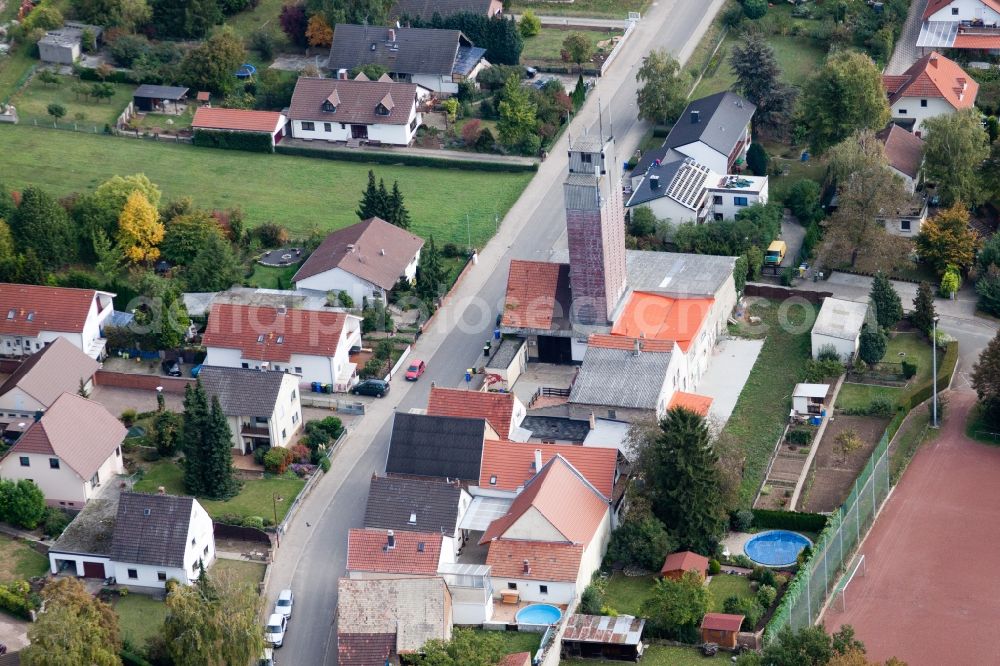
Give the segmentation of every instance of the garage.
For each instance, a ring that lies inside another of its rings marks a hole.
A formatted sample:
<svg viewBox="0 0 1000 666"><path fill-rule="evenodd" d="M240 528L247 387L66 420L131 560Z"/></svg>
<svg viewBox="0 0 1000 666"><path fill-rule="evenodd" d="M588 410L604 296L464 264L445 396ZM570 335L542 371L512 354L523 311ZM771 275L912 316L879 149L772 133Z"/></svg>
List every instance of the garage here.
<svg viewBox="0 0 1000 666"><path fill-rule="evenodd" d="M537 361L541 363L552 363L556 364L572 362L571 338L539 335L537 341L538 356Z"/></svg>
<svg viewBox="0 0 1000 666"><path fill-rule="evenodd" d="M106 577L104 564L99 562L85 562L83 564L83 577L88 578L97 578L102 579Z"/></svg>

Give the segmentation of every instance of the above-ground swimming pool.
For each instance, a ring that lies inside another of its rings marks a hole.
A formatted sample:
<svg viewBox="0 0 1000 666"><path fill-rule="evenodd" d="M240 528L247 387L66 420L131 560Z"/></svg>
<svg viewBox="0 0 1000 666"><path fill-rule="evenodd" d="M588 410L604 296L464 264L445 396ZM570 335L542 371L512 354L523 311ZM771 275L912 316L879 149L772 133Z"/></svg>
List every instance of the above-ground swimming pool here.
<svg viewBox="0 0 1000 666"><path fill-rule="evenodd" d="M746 556L758 564L773 567L781 567L794 565L800 552L807 547L811 547L812 542L803 535L788 530L772 530L755 535L746 542L744 549Z"/></svg>
<svg viewBox="0 0 1000 666"><path fill-rule="evenodd" d="M525 607L518 611L515 619L518 624L543 625L551 625L555 624L560 620L562 613L560 609L555 606L547 604L533 604Z"/></svg>

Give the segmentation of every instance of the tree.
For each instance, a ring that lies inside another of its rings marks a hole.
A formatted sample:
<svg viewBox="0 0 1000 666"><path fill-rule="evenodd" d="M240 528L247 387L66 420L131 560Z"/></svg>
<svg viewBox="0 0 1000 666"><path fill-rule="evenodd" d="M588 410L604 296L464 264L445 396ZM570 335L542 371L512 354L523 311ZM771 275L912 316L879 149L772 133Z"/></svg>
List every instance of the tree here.
<svg viewBox="0 0 1000 666"><path fill-rule="evenodd" d="M569 60L581 66L583 61L589 61L594 52L594 46L584 33L574 32L567 36L564 40L562 46Z"/></svg>
<svg viewBox="0 0 1000 666"><path fill-rule="evenodd" d="M813 152L819 154L848 137L857 130L878 130L885 126L890 118L888 102L882 83L880 70L871 58L862 53L846 50L838 50L831 54L822 68L804 83L799 108L799 122L806 132Z"/></svg>
<svg viewBox="0 0 1000 666"><path fill-rule="evenodd" d="M61 12L56 8L49 6L36 6L22 22L22 26L27 34L37 30L46 31L53 30L62 26L64 22L64 18Z"/></svg>
<svg viewBox="0 0 1000 666"><path fill-rule="evenodd" d="M183 276L186 287L189 291L224 291L239 283L242 276L242 267L229 241L220 234L209 234L194 259L183 269Z"/></svg>
<svg viewBox="0 0 1000 666"><path fill-rule="evenodd" d="M99 101L102 100L110 100L115 94L115 88L113 84L106 82L99 82L92 85L89 93L91 97Z"/></svg>
<svg viewBox="0 0 1000 666"><path fill-rule="evenodd" d="M743 11L747 18L754 20L760 19L766 14L768 7L767 0L743 0Z"/></svg>
<svg viewBox="0 0 1000 666"><path fill-rule="evenodd" d="M214 25L221 23L223 17L217 0L152 0L152 22L157 28L161 36L179 38L200 38L205 36Z"/></svg>
<svg viewBox="0 0 1000 666"><path fill-rule="evenodd" d="M978 359L974 364L971 375L971 385L976 392L983 418L991 425L1000 424L1000 331L981 353Z"/></svg>
<svg viewBox="0 0 1000 666"><path fill-rule="evenodd" d="M859 356L868 366L873 366L882 360L885 354L887 347L887 337L880 327L877 325L865 325L860 335L859 346Z"/></svg>
<svg viewBox="0 0 1000 666"><path fill-rule="evenodd" d="M746 159L747 165L754 175L759 176L763 176L767 175L767 170L769 158L764 148L760 143L755 142L750 145L748 150Z"/></svg>
<svg viewBox="0 0 1000 666"><path fill-rule="evenodd" d="M158 247L164 236L164 226L160 223L158 210L139 192L133 192L129 197L119 219L117 246L128 264L140 264L154 262L160 255Z"/></svg>
<svg viewBox="0 0 1000 666"><path fill-rule="evenodd" d="M235 476L232 458L232 437L227 418L223 412L217 396L213 396L205 432L201 433L205 440L204 449L206 456L203 460L205 467L205 479L206 485L205 496L211 499L222 500L231 498L239 492L239 483Z"/></svg>
<svg viewBox="0 0 1000 666"><path fill-rule="evenodd" d="M961 277L958 268L950 263L946 268L942 276L940 284L940 294L946 297L952 297L959 289L961 285Z"/></svg>
<svg viewBox="0 0 1000 666"><path fill-rule="evenodd" d="M120 28L127 33L133 32L139 27L148 23L151 17L151 11L146 0L74 0L73 5L75 16L86 23L108 27Z"/></svg>
<svg viewBox="0 0 1000 666"><path fill-rule="evenodd" d="M389 195L387 205L387 212L388 216L385 220L403 229L409 229L411 222L411 217L405 205L404 198L398 186L398 180L394 180L392 189Z"/></svg>
<svg viewBox="0 0 1000 666"><path fill-rule="evenodd" d="M185 388L185 395L183 405L183 419L181 443L185 456L183 481L186 492L196 496L205 495L210 482L206 478L207 470L204 462L208 455L205 446L204 432L207 428L209 413L208 399L199 380L193 385L188 384Z"/></svg>
<svg viewBox="0 0 1000 666"><path fill-rule="evenodd" d="M295 4L290 3L282 5L279 21L283 31L292 43L298 47L305 48L308 44L308 40L306 36L306 31L308 27L308 18L305 6L302 4Z"/></svg>
<svg viewBox="0 0 1000 666"><path fill-rule="evenodd" d="M66 115L66 109L63 105L56 103L52 103L47 106L47 112L56 122Z"/></svg>
<svg viewBox="0 0 1000 666"><path fill-rule="evenodd" d="M653 235L656 231L658 222L651 208L647 206L639 206L631 209L629 216L629 225L628 230L630 235L638 237L644 237Z"/></svg>
<svg viewBox="0 0 1000 666"><path fill-rule="evenodd" d="M934 304L933 291L931 285L927 282L920 282L916 296L913 302L914 310L910 316L910 320L914 327L922 332L927 336L931 336L933 320L936 316Z"/></svg>
<svg viewBox="0 0 1000 666"><path fill-rule="evenodd" d="M675 121L685 106L689 84L689 77L683 72L678 61L665 50L654 50L644 57L636 77L640 85L637 94L637 100L640 118L655 123L667 125Z"/></svg>
<svg viewBox="0 0 1000 666"><path fill-rule="evenodd" d="M713 553L727 523L721 498L717 456L710 443L707 424L703 416L682 408L675 408L668 411L655 429L637 434L633 445L636 453L637 467L645 483L644 495L649 499L653 515L660 519L681 548L703 553Z"/></svg>
<svg viewBox="0 0 1000 666"><path fill-rule="evenodd" d="M989 314L996 316L1000 315L1000 268L996 264L990 263L975 285L976 292L979 297L978 303L978 307Z"/></svg>
<svg viewBox="0 0 1000 666"><path fill-rule="evenodd" d="M936 116L926 119L923 124L923 131L926 137L924 154L926 179L937 183L937 190L943 202L948 205L962 201L972 204L979 204L984 200L980 176L983 164L990 155L989 138L981 123L981 113L974 108L966 108L953 113Z"/></svg>
<svg viewBox="0 0 1000 666"><path fill-rule="evenodd" d="M170 411L162 410L157 412L153 419L152 428L152 440L158 454L162 457L171 457L176 453L180 438L180 432L183 420L179 414Z"/></svg>
<svg viewBox="0 0 1000 666"><path fill-rule="evenodd" d="M180 214L168 220L165 226L165 235L160 247L162 256L175 264L188 265L198 254L212 236L222 237L222 231L215 219L205 211L195 210L189 213Z"/></svg>
<svg viewBox="0 0 1000 666"><path fill-rule="evenodd" d="M388 197L383 180L380 187L376 185L375 176L373 170L369 170L367 185L364 191L356 213L360 220L365 220L375 217L381 217L385 212L388 202Z"/></svg>
<svg viewBox="0 0 1000 666"><path fill-rule="evenodd" d="M450 642L437 639L429 640L418 653L414 655L410 661L414 666L492 666L501 662L507 651L505 643L497 632L485 632L462 628L455 628Z"/></svg>
<svg viewBox="0 0 1000 666"><path fill-rule="evenodd" d="M2 182L0 182L0 219L5 220L10 220L16 208L15 201L10 189Z"/></svg>
<svg viewBox="0 0 1000 666"><path fill-rule="evenodd" d="M874 278L870 294L875 316L878 326L884 329L892 329L903 316L903 311L900 298L894 286L884 273L878 272Z"/></svg>
<svg viewBox="0 0 1000 666"><path fill-rule="evenodd" d="M734 285L737 293L741 293L744 291L748 275L749 267L747 256L745 254L739 256L735 262L733 271L734 281Z"/></svg>
<svg viewBox="0 0 1000 666"><path fill-rule="evenodd" d="M944 209L923 224L916 240L916 248L921 260L929 264L939 276L943 274L948 265L952 265L964 270L972 266L979 243L978 233L969 226L969 212L959 201L950 207Z"/></svg>
<svg viewBox="0 0 1000 666"><path fill-rule="evenodd" d="M431 20L412 20L412 26L460 30L474 45L486 49L485 59L493 65L518 65L524 44L524 39L516 22L505 15L496 15L491 17L469 12L459 12L443 18L436 16L423 18ZM353 23L362 23L366 15L362 13ZM390 0L385 0L388 6L395 4ZM373 18L369 18L368 23L373 23ZM376 25L385 25L385 23L374 23Z"/></svg>
<svg viewBox="0 0 1000 666"><path fill-rule="evenodd" d="M15 482L11 480L0 480L0 519L25 529L35 529L43 521L46 510L45 498L39 487L32 480L22 479Z"/></svg>
<svg viewBox="0 0 1000 666"><path fill-rule="evenodd" d="M708 609L710 595L699 573L694 571L687 571L677 580L662 578L656 581L651 595L642 603L641 614L649 619L655 631L670 639L688 642L697 642L697 628Z"/></svg>
<svg viewBox="0 0 1000 666"><path fill-rule="evenodd" d="M308 21L306 32L306 38L309 46L314 47L329 48L332 42L333 36L333 30L322 14L314 14Z"/></svg>
<svg viewBox="0 0 1000 666"><path fill-rule="evenodd" d="M519 30L522 37L527 38L533 37L539 34L541 29L541 20L536 16L532 10L528 9L522 13L519 25Z"/></svg>
<svg viewBox="0 0 1000 666"><path fill-rule="evenodd" d="M118 623L118 616L111 607L91 594L80 581L74 578L58 578L48 583L42 591L45 608L28 630L30 645L20 653L21 661L28 666L57 666L75 664L86 664L90 666L120 666L122 662L118 654L122 645Z"/></svg>
<svg viewBox="0 0 1000 666"><path fill-rule="evenodd" d="M446 288L446 271L441 261L441 255L435 244L434 237L431 236L422 251L420 261L417 269L415 290L417 295L426 302L431 303L442 294Z"/></svg>
<svg viewBox="0 0 1000 666"><path fill-rule="evenodd" d="M764 649L762 663L772 666L825 666L834 655L830 637L825 632L822 627L810 626L794 631L787 625L779 631L777 635Z"/></svg>
<svg viewBox="0 0 1000 666"><path fill-rule="evenodd" d="M836 436L835 440L836 450L840 453L842 460L842 464L846 464L847 458L854 452L860 449L865 444L855 430L851 429L847 429Z"/></svg>
<svg viewBox="0 0 1000 666"><path fill-rule="evenodd" d="M166 599L167 613L163 629L163 636L170 657L174 666L226 666L234 664L245 664L259 657L265 646L262 626L256 619L261 601L254 586L231 575L216 572L209 576L202 574L195 585L171 585Z"/></svg>
<svg viewBox="0 0 1000 666"><path fill-rule="evenodd" d="M584 82L582 74L580 74L571 96L574 110L579 110L585 102L586 96L586 86Z"/></svg>
<svg viewBox="0 0 1000 666"><path fill-rule="evenodd" d="M802 225L807 226L820 221L824 215L820 202L821 189L819 183L810 179L802 179L793 184L789 189L785 197L785 204Z"/></svg>
<svg viewBox="0 0 1000 666"><path fill-rule="evenodd" d="M76 256L77 240L67 212L54 198L38 188L28 187L23 191L20 204L9 221L16 244L23 251L32 250L46 270L52 270L72 262Z"/></svg>
<svg viewBox="0 0 1000 666"><path fill-rule="evenodd" d="M537 105L532 101L528 91L521 86L519 80L514 76L510 76L507 80L501 93L500 102L498 109L500 118L497 127L501 143L508 148L512 148L522 145L527 137L535 135L538 123L537 118Z"/></svg>
<svg viewBox="0 0 1000 666"><path fill-rule="evenodd" d="M640 512L632 512L612 534L606 556L608 562L632 565L645 570L656 571L661 567L666 556L677 548L676 542L672 540L662 522L647 510Z"/></svg>
<svg viewBox="0 0 1000 666"><path fill-rule="evenodd" d="M462 140L466 147L474 147L481 131L482 124L479 119L473 118L464 124L461 131Z"/></svg>
<svg viewBox="0 0 1000 666"><path fill-rule="evenodd" d="M234 74L246 58L246 53L242 40L228 27L216 32L207 40L189 51L179 65L180 78L190 87L224 96L235 90L237 80Z"/></svg>

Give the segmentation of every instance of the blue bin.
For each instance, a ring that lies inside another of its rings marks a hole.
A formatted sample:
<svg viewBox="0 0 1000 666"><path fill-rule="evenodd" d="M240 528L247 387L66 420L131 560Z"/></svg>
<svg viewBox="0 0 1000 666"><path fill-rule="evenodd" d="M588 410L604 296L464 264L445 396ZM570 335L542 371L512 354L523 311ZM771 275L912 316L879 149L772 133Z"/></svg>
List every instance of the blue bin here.
<svg viewBox="0 0 1000 666"><path fill-rule="evenodd" d="M315 381L311 383L311 388L312 392L317 393L323 392L322 391L322 384L319 382L315 382Z"/></svg>
<svg viewBox="0 0 1000 666"><path fill-rule="evenodd" d="M810 420L811 425L815 426L819 426L821 424L822 418L823 417L817 416L813 416Z"/></svg>

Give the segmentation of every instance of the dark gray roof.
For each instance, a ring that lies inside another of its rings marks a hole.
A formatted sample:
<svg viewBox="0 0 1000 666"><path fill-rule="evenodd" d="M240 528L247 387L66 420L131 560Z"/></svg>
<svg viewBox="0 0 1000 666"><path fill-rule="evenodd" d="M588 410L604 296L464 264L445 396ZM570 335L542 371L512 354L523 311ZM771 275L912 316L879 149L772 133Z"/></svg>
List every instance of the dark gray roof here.
<svg viewBox="0 0 1000 666"><path fill-rule="evenodd" d="M398 0L390 11L390 17L395 20L405 16L411 19L421 18L429 22L435 13L445 18L454 14L467 12L487 16L493 0Z"/></svg>
<svg viewBox="0 0 1000 666"><path fill-rule="evenodd" d="M567 441L572 442L583 442L590 430L589 421L552 416L528 415L523 420L520 427L531 432L531 437L535 439Z"/></svg>
<svg viewBox="0 0 1000 666"><path fill-rule="evenodd" d="M486 49L472 46L459 46L453 67L452 73L454 73L466 76L476 67L486 54Z"/></svg>
<svg viewBox="0 0 1000 666"><path fill-rule="evenodd" d="M569 397L569 403L638 409L656 410L661 390L665 381L671 353L645 351L637 355L629 350L602 348L589 344Z"/></svg>
<svg viewBox="0 0 1000 666"><path fill-rule="evenodd" d="M507 368L517 355L525 344L524 338L503 338L486 363L484 367L491 368Z"/></svg>
<svg viewBox="0 0 1000 666"><path fill-rule="evenodd" d="M486 422L483 418L463 418L403 413L396 413L394 420L386 469L387 473L429 477L456 478L468 480L478 480L479 476Z"/></svg>
<svg viewBox="0 0 1000 666"><path fill-rule="evenodd" d="M459 45L472 46L460 31L424 28L394 28L347 24L336 24L327 67L334 70L353 68L373 63L381 65L389 72L401 74L426 74L449 75L454 71ZM395 42L390 39L390 30L395 30Z"/></svg>
<svg viewBox="0 0 1000 666"><path fill-rule="evenodd" d="M99 497L92 498L66 528L50 548L50 552L107 556L111 553L113 532L115 527L120 493L117 483L105 484Z"/></svg>
<svg viewBox="0 0 1000 666"><path fill-rule="evenodd" d="M387 529L428 533L454 534L458 518L461 489L457 484L439 481L394 477L372 477L365 515L364 528ZM414 513L416 521L412 524L409 519Z"/></svg>
<svg viewBox="0 0 1000 666"><path fill-rule="evenodd" d="M626 268L629 287L636 291L646 291L676 297L700 297L715 296L732 274L737 257L633 250L626 250Z"/></svg>
<svg viewBox="0 0 1000 666"><path fill-rule="evenodd" d="M199 378L209 398L217 396L224 414L228 416L247 417L269 417L273 412L286 373L282 372L211 366L203 366Z"/></svg>
<svg viewBox="0 0 1000 666"><path fill-rule="evenodd" d="M665 195L672 181L684 163L683 159L655 165L651 165L646 172L646 176L640 184L633 192L626 205L630 207L649 202ZM658 178L657 188L653 188L651 178L654 174Z"/></svg>
<svg viewBox="0 0 1000 666"><path fill-rule="evenodd" d="M194 501L191 497L125 492L120 495L110 555L111 559L119 562L178 568L185 568L184 557Z"/></svg>
<svg viewBox="0 0 1000 666"><path fill-rule="evenodd" d="M178 100L184 97L190 89L183 87L143 84L138 87L133 93L133 97L138 98L146 98L172 100Z"/></svg>

